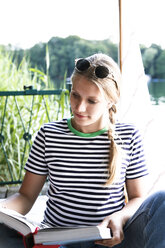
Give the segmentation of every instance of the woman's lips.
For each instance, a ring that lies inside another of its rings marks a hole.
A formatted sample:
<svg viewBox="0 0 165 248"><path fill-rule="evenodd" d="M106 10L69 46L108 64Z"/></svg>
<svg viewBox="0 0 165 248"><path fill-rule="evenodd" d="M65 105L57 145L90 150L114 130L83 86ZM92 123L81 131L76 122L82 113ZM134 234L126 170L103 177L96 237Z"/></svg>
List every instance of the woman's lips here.
<svg viewBox="0 0 165 248"><path fill-rule="evenodd" d="M76 113L74 114L79 118L86 118L87 116Z"/></svg>

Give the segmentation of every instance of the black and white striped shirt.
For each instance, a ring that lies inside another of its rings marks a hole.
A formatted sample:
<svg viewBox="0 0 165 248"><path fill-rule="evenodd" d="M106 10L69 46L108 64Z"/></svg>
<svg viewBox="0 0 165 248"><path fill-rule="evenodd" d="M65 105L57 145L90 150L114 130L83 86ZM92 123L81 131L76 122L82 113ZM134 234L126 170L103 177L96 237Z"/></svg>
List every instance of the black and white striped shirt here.
<svg viewBox="0 0 165 248"><path fill-rule="evenodd" d="M141 137L138 131L133 125L117 123L115 129L116 136L115 141L122 149L122 161L119 166L118 171L118 179L111 185L105 187L108 173L107 168L109 153L110 140L108 138L106 128L97 132L88 134L77 131L71 125L71 119L63 120L46 124L39 130L32 147L25 169L33 173L43 175L48 175L50 183L47 206L45 213L45 217L44 221L49 224L55 226L96 225L102 221L106 216L122 208L125 204L124 191L125 180L137 178L148 174L146 166Z"/></svg>

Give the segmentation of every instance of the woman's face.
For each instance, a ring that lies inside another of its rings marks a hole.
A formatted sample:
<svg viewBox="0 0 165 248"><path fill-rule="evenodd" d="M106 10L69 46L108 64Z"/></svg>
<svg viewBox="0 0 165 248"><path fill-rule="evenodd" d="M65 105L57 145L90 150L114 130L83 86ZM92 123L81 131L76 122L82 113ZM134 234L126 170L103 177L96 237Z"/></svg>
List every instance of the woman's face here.
<svg viewBox="0 0 165 248"><path fill-rule="evenodd" d="M73 117L72 123L73 127L79 131L86 133L96 132L96 131L100 130L106 126L108 113L109 104L106 100L103 93L101 91L98 87L97 85L83 77L80 76L74 80L72 87L71 96L71 107L74 118Z"/></svg>

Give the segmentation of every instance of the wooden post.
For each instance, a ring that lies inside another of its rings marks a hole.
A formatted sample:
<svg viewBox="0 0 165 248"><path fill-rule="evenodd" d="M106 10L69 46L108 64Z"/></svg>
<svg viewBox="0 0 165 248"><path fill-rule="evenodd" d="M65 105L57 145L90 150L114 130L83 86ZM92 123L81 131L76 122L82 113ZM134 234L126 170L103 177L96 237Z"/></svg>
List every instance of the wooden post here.
<svg viewBox="0 0 165 248"><path fill-rule="evenodd" d="M122 0L118 0L119 6L119 64L121 72L122 72Z"/></svg>

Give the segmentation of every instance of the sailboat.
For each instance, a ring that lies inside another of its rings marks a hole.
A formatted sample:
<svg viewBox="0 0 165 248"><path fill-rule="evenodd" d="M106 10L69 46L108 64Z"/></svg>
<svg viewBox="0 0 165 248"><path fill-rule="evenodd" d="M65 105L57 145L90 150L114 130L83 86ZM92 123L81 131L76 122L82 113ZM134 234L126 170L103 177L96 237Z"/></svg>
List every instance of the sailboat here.
<svg viewBox="0 0 165 248"><path fill-rule="evenodd" d="M134 13L136 13L135 6L135 1L129 0L118 0L119 4L119 58L119 62L122 75L121 101L119 105L120 113L119 111L120 120L124 122L128 122L136 124L144 133L151 120L151 106L149 93L147 83L147 77L144 72L144 68L139 44L137 34L136 35L135 17Z"/></svg>
<svg viewBox="0 0 165 248"><path fill-rule="evenodd" d="M119 26L120 38L119 47L120 67L122 74L122 87L120 107L120 120L124 122L130 122L135 124L140 129L143 135L146 157L150 173L150 179L148 182L149 190L148 194L150 194L157 190L165 190L164 183L165 178L164 159L164 144L163 144L165 136L164 132L162 131L164 127L165 119L158 113L154 116L153 111L153 106L151 106L150 98L147 83L147 79L144 70L140 48L138 42L138 38L136 34L136 30L134 25L134 21L136 9L136 4L140 4L140 1L124 0L119 0ZM156 107L154 113L159 112Z"/></svg>

